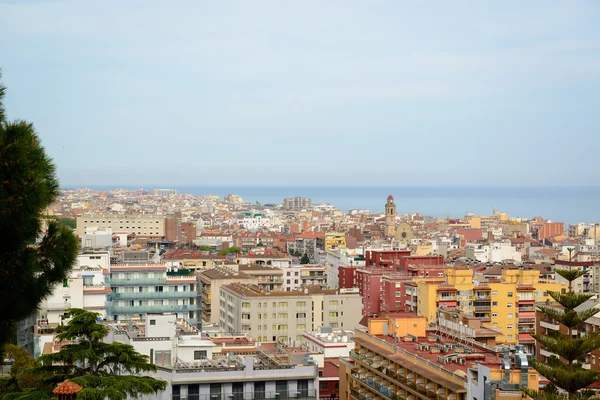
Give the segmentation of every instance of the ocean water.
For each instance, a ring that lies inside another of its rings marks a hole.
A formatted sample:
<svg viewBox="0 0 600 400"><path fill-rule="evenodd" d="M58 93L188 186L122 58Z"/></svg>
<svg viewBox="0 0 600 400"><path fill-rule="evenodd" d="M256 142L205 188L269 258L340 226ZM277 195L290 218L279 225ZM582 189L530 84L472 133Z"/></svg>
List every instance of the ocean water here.
<svg viewBox="0 0 600 400"><path fill-rule="evenodd" d="M512 217L529 217L539 216L567 224L581 222L600 222L600 187L458 187L348 186L266 186L159 186L174 188L180 192L199 196L211 194L221 198L231 193L241 196L246 202L266 204L271 203L281 204L285 197L301 196L311 198L314 204L329 203L344 211L355 209L366 209L376 212L382 212L389 193L394 196L398 212L405 213L419 212L425 215L444 217L461 217L470 212L480 215L490 215L494 209L507 213ZM92 187L96 190L107 190L111 187ZM135 187L121 187L125 189L135 189Z"/></svg>

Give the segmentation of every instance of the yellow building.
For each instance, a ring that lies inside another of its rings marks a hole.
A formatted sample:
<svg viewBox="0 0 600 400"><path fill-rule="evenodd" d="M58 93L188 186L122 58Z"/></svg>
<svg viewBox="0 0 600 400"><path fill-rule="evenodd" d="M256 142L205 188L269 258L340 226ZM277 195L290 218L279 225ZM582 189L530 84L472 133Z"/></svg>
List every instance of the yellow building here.
<svg viewBox="0 0 600 400"><path fill-rule="evenodd" d="M325 251L341 248L346 248L345 233L341 232L326 232L325 235Z"/></svg>
<svg viewBox="0 0 600 400"><path fill-rule="evenodd" d="M513 362L508 353L500 354L488 347L464 337L456 337L433 330L426 330L425 318L408 314L390 318L370 318L367 323L368 327L356 329L353 339L355 347L348 358L342 357L340 361L339 400L361 400L440 399L459 400L493 398L513 400L522 398L521 388L539 389L537 371L528 367L523 353L515 353Z"/></svg>
<svg viewBox="0 0 600 400"><path fill-rule="evenodd" d="M539 277L539 271L531 269L503 269L501 279L481 282L473 280L473 270L465 268L445 269L445 283L422 280L417 282L418 294L417 313L432 323L437 321L437 311L439 307L454 307L462 313L475 316L482 319L484 327L501 330L502 335L497 338L498 343L531 345L535 342L531 336L535 329L535 320L534 303L553 299L548 295L548 291L559 291L568 289L565 283L541 281Z"/></svg>

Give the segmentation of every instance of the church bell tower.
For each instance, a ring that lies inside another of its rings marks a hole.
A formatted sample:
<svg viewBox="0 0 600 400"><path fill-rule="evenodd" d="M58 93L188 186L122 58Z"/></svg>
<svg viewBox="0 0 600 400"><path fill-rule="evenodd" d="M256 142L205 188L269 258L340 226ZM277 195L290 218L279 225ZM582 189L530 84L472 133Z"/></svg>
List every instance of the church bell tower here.
<svg viewBox="0 0 600 400"><path fill-rule="evenodd" d="M390 194L387 199L387 202L385 206L385 228L386 236L391 237L395 236L395 229L396 207L393 196Z"/></svg>

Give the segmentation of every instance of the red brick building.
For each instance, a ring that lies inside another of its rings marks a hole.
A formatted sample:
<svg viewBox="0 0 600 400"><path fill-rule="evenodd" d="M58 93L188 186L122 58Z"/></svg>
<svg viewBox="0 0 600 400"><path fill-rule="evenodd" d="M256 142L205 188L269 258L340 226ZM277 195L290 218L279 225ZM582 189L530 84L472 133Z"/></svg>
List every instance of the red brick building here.
<svg viewBox="0 0 600 400"><path fill-rule="evenodd" d="M350 266L345 267L341 265L338 269L338 287L346 289L353 288L357 287L356 276L356 267Z"/></svg>
<svg viewBox="0 0 600 400"><path fill-rule="evenodd" d="M394 250L388 251L370 250L366 251L365 258L365 264L367 268L386 268L391 269L395 271L397 267L399 267L401 258L411 256L411 250Z"/></svg>
<svg viewBox="0 0 600 400"><path fill-rule="evenodd" d="M540 240L545 238L549 238L560 235L564 235L565 231L564 227L564 223L560 222L553 222L549 223L547 222L542 225L537 234L537 239Z"/></svg>

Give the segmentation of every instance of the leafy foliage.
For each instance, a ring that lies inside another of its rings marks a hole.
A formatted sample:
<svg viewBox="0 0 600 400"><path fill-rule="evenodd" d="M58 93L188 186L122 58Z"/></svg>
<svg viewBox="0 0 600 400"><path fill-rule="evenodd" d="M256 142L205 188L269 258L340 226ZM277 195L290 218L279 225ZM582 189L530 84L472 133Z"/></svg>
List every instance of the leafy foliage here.
<svg viewBox="0 0 600 400"><path fill-rule="evenodd" d="M42 212L55 201L59 193L59 186L52 160L46 155L32 124L24 121L8 122L2 100L6 89L0 85L0 299L0 353L10 338L16 322L35 313L42 299L50 295L55 285L65 279L76 260L78 249L77 239L71 230L54 221L49 222L46 234L39 244L35 244L42 227Z"/></svg>
<svg viewBox="0 0 600 400"><path fill-rule="evenodd" d="M10 375L0 383L0 398L8 394L24 392L31 394L38 392L42 389L37 375L36 375L29 370L34 368L38 365L35 359L28 354L22 347L12 344L4 346L4 353L6 358L12 360Z"/></svg>
<svg viewBox="0 0 600 400"><path fill-rule="evenodd" d="M309 264L310 262L310 260L307 254L305 254L301 257L300 264Z"/></svg>
<svg viewBox="0 0 600 400"><path fill-rule="evenodd" d="M591 398L594 392L584 389L590 385L600 379L600 371L584 369L581 365L587 354L593 350L600 348L600 337L595 331L578 336L573 333L583 323L599 311L594 308L580 311L576 309L593 296L585 294L577 294L572 291L572 282L583 275L584 271L577 269L555 271L569 282L569 289L568 293L550 292L548 293L561 307L553 307L549 305L538 306L544 315L545 319L563 325L565 333L553 330L544 335L540 334L532 335L545 349L558 356L551 356L544 362L536 360L529 360L532 367L553 384L540 391L525 391L533 400L581 400Z"/></svg>
<svg viewBox="0 0 600 400"><path fill-rule="evenodd" d="M80 309L72 309L66 314L69 319L68 324L57 328L56 340L72 342L62 346L58 352L44 355L39 358L41 365L28 370L38 376L48 392L59 383L67 379L85 388L77 395L77 399L118 399L135 398L141 395L155 394L165 390L166 382L144 375L148 372L156 372L156 366L150 363L148 357L135 351L133 346L117 342L107 343L102 341L108 333L108 328L97 321L99 314ZM17 399L32 399L35 397L13 397ZM40 393L31 392L27 395L36 396ZM4 396L4 399L13 398Z"/></svg>
<svg viewBox="0 0 600 400"><path fill-rule="evenodd" d="M218 252L218 255L223 256L230 254L236 254L240 252L241 250L240 248L236 246L233 246L226 249L224 249Z"/></svg>

